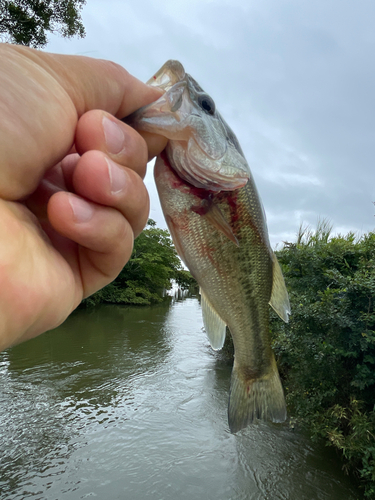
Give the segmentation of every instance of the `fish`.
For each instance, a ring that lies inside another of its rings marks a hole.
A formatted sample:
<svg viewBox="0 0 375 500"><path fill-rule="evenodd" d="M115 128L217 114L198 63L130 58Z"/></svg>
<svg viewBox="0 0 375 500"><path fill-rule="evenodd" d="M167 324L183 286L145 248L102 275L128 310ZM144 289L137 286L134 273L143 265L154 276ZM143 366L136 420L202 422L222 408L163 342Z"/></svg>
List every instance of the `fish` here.
<svg viewBox="0 0 375 500"><path fill-rule="evenodd" d="M231 378L228 408L228 420L230 431L236 433L258 419L280 423L286 420L287 414L284 393L271 343L269 325L269 304L284 322L288 322L290 304L281 268L270 245L265 214L251 171L236 136L217 110L214 101L185 70L180 62L169 59L147 83L163 90L164 94L156 101L137 110L125 120L137 130L159 134L168 139L167 146L155 161L154 175L162 209L177 252L199 285L204 327L213 350L222 349L228 327L234 343L234 360Z"/></svg>

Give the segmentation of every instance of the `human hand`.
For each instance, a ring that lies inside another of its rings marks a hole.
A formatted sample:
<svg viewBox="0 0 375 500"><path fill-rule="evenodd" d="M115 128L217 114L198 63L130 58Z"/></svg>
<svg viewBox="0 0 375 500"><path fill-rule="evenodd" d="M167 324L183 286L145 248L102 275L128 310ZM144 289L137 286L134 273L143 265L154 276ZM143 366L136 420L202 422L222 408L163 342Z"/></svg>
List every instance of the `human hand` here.
<svg viewBox="0 0 375 500"><path fill-rule="evenodd" d="M114 279L131 256L134 237L141 232L148 218L149 204L148 195L142 180L145 174L147 161L165 148L166 139L148 134L143 137L118 119L159 98L160 91L145 85L111 62L76 56L55 55L18 46L0 44L0 342L0 350L58 326L76 308L80 301Z"/></svg>

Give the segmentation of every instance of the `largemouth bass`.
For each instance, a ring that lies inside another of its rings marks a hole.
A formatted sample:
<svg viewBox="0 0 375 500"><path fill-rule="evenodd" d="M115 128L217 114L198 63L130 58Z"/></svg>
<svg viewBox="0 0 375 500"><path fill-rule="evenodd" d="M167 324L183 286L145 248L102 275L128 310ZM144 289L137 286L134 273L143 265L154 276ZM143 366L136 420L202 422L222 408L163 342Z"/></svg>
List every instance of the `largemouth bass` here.
<svg viewBox="0 0 375 500"><path fill-rule="evenodd" d="M283 391L270 341L269 324L269 304L286 323L291 309L280 266L270 246L264 212L250 169L235 135L217 111L214 102L177 61L169 61L147 82L163 89L165 93L155 102L136 111L126 121L139 130L160 134L169 139L166 149L156 160L154 175L164 215L178 253L200 286L202 311L205 329L212 347L219 350L224 344L227 325L232 335L235 351L228 408L228 421L231 432L239 431L257 418L282 423L286 418L286 409Z"/></svg>

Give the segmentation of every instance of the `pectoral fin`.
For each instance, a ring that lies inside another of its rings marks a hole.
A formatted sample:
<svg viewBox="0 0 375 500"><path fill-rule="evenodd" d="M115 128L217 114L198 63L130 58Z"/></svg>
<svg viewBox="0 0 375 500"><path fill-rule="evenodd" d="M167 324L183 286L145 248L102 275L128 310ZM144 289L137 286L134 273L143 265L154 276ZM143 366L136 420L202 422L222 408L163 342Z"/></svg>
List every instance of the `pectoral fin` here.
<svg viewBox="0 0 375 500"><path fill-rule="evenodd" d="M269 303L274 310L279 316L281 319L287 323L289 319L288 316L291 312L288 294L285 283L280 266L274 253L272 251L273 269L273 281L272 294Z"/></svg>
<svg viewBox="0 0 375 500"><path fill-rule="evenodd" d="M217 230L221 232L230 240L237 246L239 246L239 243L230 225L226 220L220 210L218 206L212 203L209 209L203 216L217 229Z"/></svg>
<svg viewBox="0 0 375 500"><path fill-rule="evenodd" d="M203 319L204 326L209 340L212 348L215 350L218 350L222 348L224 344L226 332L226 324L220 317L210 303L207 298L202 289L200 289L201 299L201 303Z"/></svg>

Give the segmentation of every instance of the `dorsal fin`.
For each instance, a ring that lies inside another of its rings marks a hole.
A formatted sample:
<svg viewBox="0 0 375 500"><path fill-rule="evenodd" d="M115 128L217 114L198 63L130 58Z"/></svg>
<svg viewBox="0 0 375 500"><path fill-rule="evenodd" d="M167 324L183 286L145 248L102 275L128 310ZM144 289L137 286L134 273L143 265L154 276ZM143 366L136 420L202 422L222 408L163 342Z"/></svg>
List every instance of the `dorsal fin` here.
<svg viewBox="0 0 375 500"><path fill-rule="evenodd" d="M214 350L218 350L222 348L224 344L226 332L226 324L220 317L216 311L211 305L202 289L200 289L201 298L201 302L203 321L206 333L210 342L211 346Z"/></svg>
<svg viewBox="0 0 375 500"><path fill-rule="evenodd" d="M288 316L291 312L288 294L285 284L284 278L279 264L277 260L276 256L272 250L273 276L273 284L271 298L269 302L271 306L281 319L287 323L289 320Z"/></svg>

